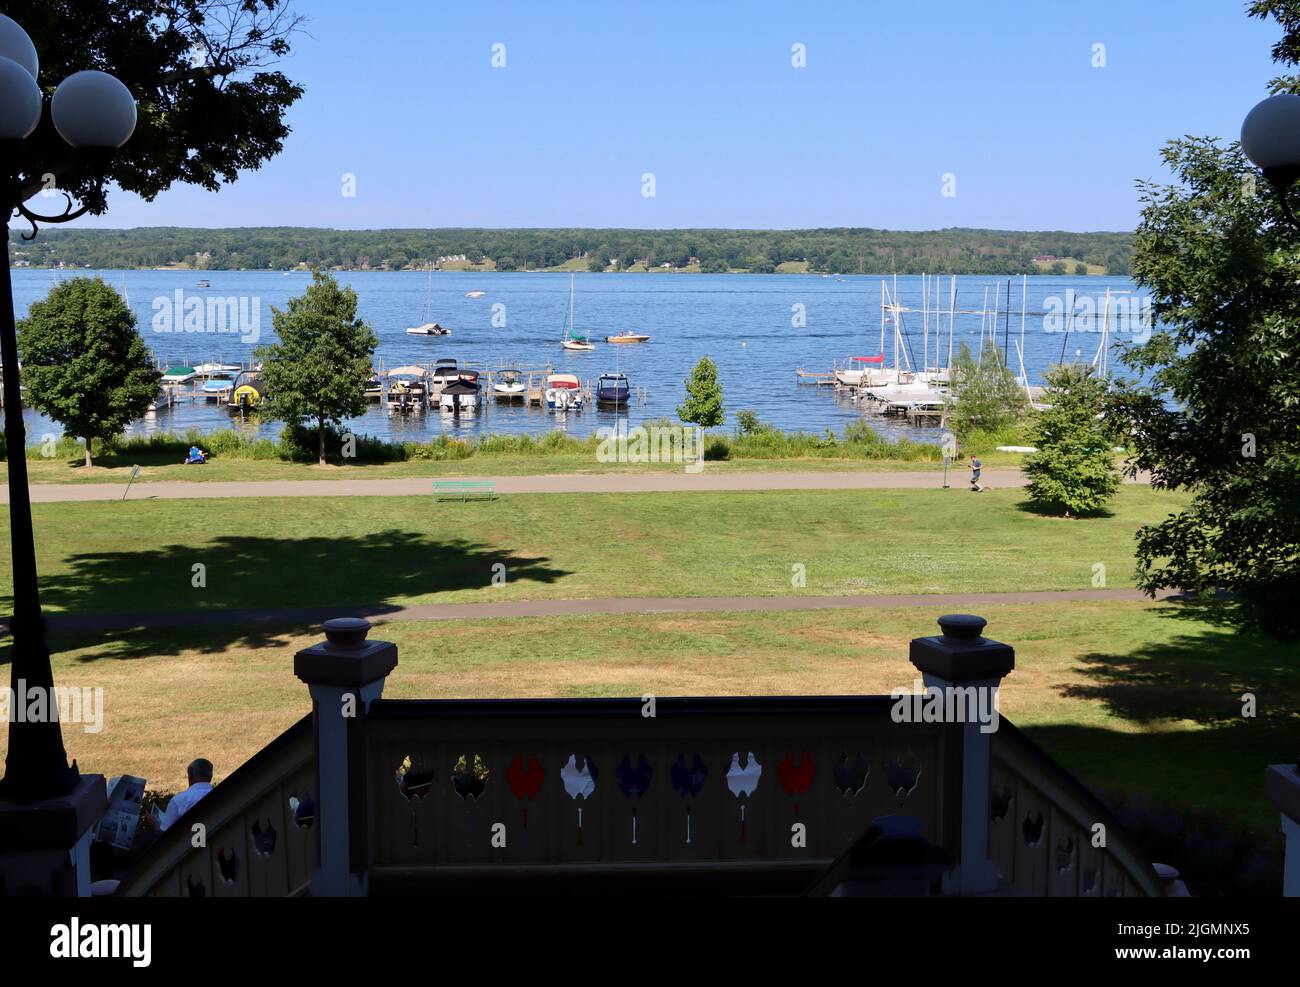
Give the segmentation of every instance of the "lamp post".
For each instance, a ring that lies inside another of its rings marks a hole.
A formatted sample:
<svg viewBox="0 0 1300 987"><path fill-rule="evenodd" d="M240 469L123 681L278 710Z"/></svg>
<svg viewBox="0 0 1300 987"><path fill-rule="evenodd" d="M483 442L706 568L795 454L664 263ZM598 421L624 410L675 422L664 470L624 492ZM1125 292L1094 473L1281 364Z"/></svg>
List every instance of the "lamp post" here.
<svg viewBox="0 0 1300 987"><path fill-rule="evenodd" d="M25 239L35 238L39 223L63 223L83 215L88 207L74 209L69 195L64 213L52 216L37 215L25 206L21 192L24 143L45 120L45 97L38 83L38 57L32 41L19 24L0 14L0 181L6 201L6 261L0 270L0 357L3 367L4 429L7 446L13 579L12 656L10 676L14 707L36 689L52 698L53 679L40 601L25 455L25 429L22 412L16 332L8 250L8 220L15 212L32 226ZM136 103L125 86L110 74L94 70L73 73L58 86L49 102L49 121L78 158L103 169L110 154L130 138L136 123ZM5 776L0 781L0 797L14 802L31 802L67 795L77 784L77 767L68 765L55 708L34 723L11 708Z"/></svg>
<svg viewBox="0 0 1300 987"><path fill-rule="evenodd" d="M1284 214L1290 225L1300 230L1300 221L1292 211L1289 201L1290 188L1300 179L1300 95L1280 94L1261 101L1248 113L1242 125L1240 143L1248 159L1260 169L1264 177L1276 191Z"/></svg>

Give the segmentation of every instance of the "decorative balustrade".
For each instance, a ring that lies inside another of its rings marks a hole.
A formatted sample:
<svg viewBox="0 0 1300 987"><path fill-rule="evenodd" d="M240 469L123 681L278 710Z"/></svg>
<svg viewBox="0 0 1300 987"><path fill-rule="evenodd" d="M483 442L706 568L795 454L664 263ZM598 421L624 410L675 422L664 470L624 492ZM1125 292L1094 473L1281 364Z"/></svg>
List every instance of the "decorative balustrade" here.
<svg viewBox="0 0 1300 987"><path fill-rule="evenodd" d="M383 683L398 661L395 645L366 640L366 621L329 621L326 641L297 654L294 671L310 686L314 711L234 773L173 826L118 892L122 894L283 895L340 895L440 891L652 891L730 893L878 893L1015 894L1100 896L1162 894L1157 874L1092 795L1003 718L900 717L894 697L841 697L606 700L383 700ZM1012 648L981 636L981 618L942 617L943 635L914 639L909 655L930 690L943 697L986 700L1015 662ZM206 846L190 847L196 823L206 832Z"/></svg>
<svg viewBox="0 0 1300 987"><path fill-rule="evenodd" d="M1028 740L1022 732L1003 719L992 740L992 790L989 853L1001 878L1025 894L1037 896L1104 897L1163 895L1160 882L1146 857L1128 838L1108 810L1072 776Z"/></svg>
<svg viewBox="0 0 1300 987"><path fill-rule="evenodd" d="M881 816L903 814L917 819L921 834L933 844L944 845L942 725L894 723L888 697L658 699L650 717L640 700L376 701L368 712L368 790L371 887L460 885L478 888L563 870L570 880L653 883L672 875L673 880L736 881L733 887L797 891L819 876Z"/></svg>
<svg viewBox="0 0 1300 987"><path fill-rule="evenodd" d="M245 897L280 897L305 893L318 859L314 791L313 724L309 714L251 758L194 806L159 839L119 888L118 895Z"/></svg>

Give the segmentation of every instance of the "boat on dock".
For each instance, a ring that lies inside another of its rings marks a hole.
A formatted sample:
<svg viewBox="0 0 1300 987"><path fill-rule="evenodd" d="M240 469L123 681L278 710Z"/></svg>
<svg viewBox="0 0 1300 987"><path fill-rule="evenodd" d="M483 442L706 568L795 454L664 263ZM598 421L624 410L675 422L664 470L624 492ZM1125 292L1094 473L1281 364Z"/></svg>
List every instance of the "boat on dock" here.
<svg viewBox="0 0 1300 987"><path fill-rule="evenodd" d="M233 393L236 380L240 374L239 370L223 370L215 370L208 374L200 389L205 398L221 400L226 398Z"/></svg>
<svg viewBox="0 0 1300 987"><path fill-rule="evenodd" d="M241 371L234 380L227 402L227 406L231 411L247 412L255 409L270 399L269 395L263 382L257 378L254 371Z"/></svg>
<svg viewBox="0 0 1300 987"><path fill-rule="evenodd" d="M443 387L439 395L439 407L441 412L456 415L463 413L473 413L480 405L480 388L477 374L471 372Z"/></svg>
<svg viewBox="0 0 1300 987"><path fill-rule="evenodd" d="M632 330L626 330L616 335L606 337L606 342L612 344L628 344L648 342L651 337L646 334L636 332Z"/></svg>
<svg viewBox="0 0 1300 987"><path fill-rule="evenodd" d="M518 370L507 369L496 372L493 376L492 391L496 401L508 401L523 400L526 396L527 388Z"/></svg>
<svg viewBox="0 0 1300 987"><path fill-rule="evenodd" d="M445 386L459 379L462 372L455 358L446 357L438 359L433 369L429 372L428 383L430 397L437 397Z"/></svg>
<svg viewBox="0 0 1300 987"><path fill-rule="evenodd" d="M193 366L174 366L166 369L161 378L160 383L167 385L190 383L199 375Z"/></svg>
<svg viewBox="0 0 1300 987"><path fill-rule="evenodd" d="M596 402L597 406L620 407L626 407L629 402L631 390L628 378L623 373L605 373L599 377L596 388Z"/></svg>
<svg viewBox="0 0 1300 987"><path fill-rule="evenodd" d="M425 411L428 401L429 375L425 368L418 365L408 365L389 370L386 376L387 380L386 404L388 413L407 414Z"/></svg>
<svg viewBox="0 0 1300 987"><path fill-rule="evenodd" d="M543 384L544 399L548 408L558 411L582 409L584 398L579 379L575 374L551 373L545 378Z"/></svg>

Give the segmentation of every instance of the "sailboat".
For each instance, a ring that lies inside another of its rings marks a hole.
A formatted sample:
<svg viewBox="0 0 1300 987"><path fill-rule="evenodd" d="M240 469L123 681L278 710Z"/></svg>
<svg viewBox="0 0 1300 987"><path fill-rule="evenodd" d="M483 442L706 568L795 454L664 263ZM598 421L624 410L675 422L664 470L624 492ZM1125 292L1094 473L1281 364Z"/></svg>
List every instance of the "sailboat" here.
<svg viewBox="0 0 1300 987"><path fill-rule="evenodd" d="M413 335L434 336L443 336L451 334L451 330L441 326L435 322L431 322L429 318L431 307L432 281L432 271L429 271L422 325L415 327L406 328L406 332Z"/></svg>
<svg viewBox="0 0 1300 987"><path fill-rule="evenodd" d="M566 350L591 351L596 347L586 337L573 335L574 287L574 276L571 271L570 296L564 332L560 345Z"/></svg>

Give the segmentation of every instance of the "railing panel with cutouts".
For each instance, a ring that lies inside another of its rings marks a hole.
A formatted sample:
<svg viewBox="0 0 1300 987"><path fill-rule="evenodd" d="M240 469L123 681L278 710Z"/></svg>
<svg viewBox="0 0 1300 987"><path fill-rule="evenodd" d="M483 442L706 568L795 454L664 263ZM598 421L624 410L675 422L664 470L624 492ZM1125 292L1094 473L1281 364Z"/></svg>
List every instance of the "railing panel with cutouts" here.
<svg viewBox="0 0 1300 987"><path fill-rule="evenodd" d="M1158 878L1145 855L1120 828L1108 810L1075 778L1038 748L1019 730L1003 718L992 740L990 855L1001 878L1028 895L1081 897L1161 896Z"/></svg>
<svg viewBox="0 0 1300 987"><path fill-rule="evenodd" d="M368 718L371 875L455 871L487 874L496 869L562 868L579 871L706 867L823 867L862 836L878 816L901 814L919 818L924 837L942 845L944 786L942 728L935 724L898 724L889 717L889 697L776 698L659 699L651 717L633 700L378 701Z"/></svg>
<svg viewBox="0 0 1300 987"><path fill-rule="evenodd" d="M126 896L188 896L273 897L304 893L318 855L314 794L315 780L312 718L309 714L255 755L186 812L143 856L116 893Z"/></svg>

